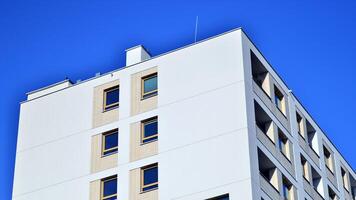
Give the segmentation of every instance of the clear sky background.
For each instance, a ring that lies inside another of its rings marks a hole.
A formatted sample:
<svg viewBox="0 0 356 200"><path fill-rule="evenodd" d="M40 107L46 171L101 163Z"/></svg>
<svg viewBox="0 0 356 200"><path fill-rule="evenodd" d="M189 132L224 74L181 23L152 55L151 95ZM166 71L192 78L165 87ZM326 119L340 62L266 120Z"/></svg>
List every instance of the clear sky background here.
<svg viewBox="0 0 356 200"><path fill-rule="evenodd" d="M26 92L60 81L67 77L73 80L90 78L97 72L107 72L125 66L125 49L142 43L154 56L194 42L195 16L199 16L198 40L238 27L242 27L300 100L352 166L356 168L356 136L355 132L356 94L355 84L356 76L356 1L312 1L308 0L288 1L249 1L228 0L210 1L173 1L79 0L14 0L10 1L0 0L0 67L1 71L0 128L0 199L6 200L11 198L13 173L15 160L19 105L26 97Z"/></svg>

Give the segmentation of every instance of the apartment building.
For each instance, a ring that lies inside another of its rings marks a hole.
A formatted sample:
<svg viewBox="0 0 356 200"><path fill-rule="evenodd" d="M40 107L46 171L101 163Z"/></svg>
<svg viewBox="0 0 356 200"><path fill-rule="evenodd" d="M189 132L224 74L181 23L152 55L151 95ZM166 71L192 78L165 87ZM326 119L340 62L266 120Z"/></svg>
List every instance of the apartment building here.
<svg viewBox="0 0 356 200"><path fill-rule="evenodd" d="M65 200L69 199L88 200L189 200L322 200L356 200L356 174L317 124L243 31L239 28L219 35L154 57L141 45L126 50L126 66L106 74L96 76L88 80L76 83L67 80L27 93L27 100L21 103L13 194L13 200Z"/></svg>

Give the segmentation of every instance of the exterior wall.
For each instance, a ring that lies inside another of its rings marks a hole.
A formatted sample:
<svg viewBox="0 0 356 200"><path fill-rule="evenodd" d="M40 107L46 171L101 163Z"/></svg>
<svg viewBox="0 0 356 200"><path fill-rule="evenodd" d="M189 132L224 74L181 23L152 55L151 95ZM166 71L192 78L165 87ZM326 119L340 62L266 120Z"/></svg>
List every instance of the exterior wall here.
<svg viewBox="0 0 356 200"><path fill-rule="evenodd" d="M103 170L112 168L117 167L118 155L117 153L110 155L106 156L102 156L102 143L103 145L102 137L102 133L92 136L91 147L91 173L93 173L98 172Z"/></svg>
<svg viewBox="0 0 356 200"><path fill-rule="evenodd" d="M95 87L94 90L93 105L94 103L93 110L93 127L98 127L113 122L118 121L119 117L119 109L114 109L106 111L105 112L103 107L104 103L104 90L115 86L119 85L119 81L118 80L114 80L114 81L109 82Z"/></svg>
<svg viewBox="0 0 356 200"><path fill-rule="evenodd" d="M135 115L144 112L157 108L157 96L154 96L146 99L142 99L141 90L142 92L142 78L151 74L157 73L157 67L152 67L152 68L142 71L136 73L132 75L131 80L131 115Z"/></svg>
<svg viewBox="0 0 356 200"><path fill-rule="evenodd" d="M141 144L141 130L142 132L141 125L141 121L131 124L130 129L131 133L130 142L130 162L134 161L157 154L158 154L158 141L154 141L146 144Z"/></svg>
<svg viewBox="0 0 356 200"><path fill-rule="evenodd" d="M261 190L263 186L259 180L260 179L258 165L257 147L262 150L275 165L280 172L292 183L296 190L297 196L293 197L296 199L328 199L328 186L332 189L340 199L347 199L352 197L346 197L349 193L345 193L342 185L341 178L340 165L344 164L347 171L355 178L355 173L342 157L340 154L309 114L295 97L254 45L245 34L243 36L244 62L247 104L250 151L252 171L252 179L254 183L253 193L260 195L254 199L276 199L269 194ZM291 157L292 169L288 168L276 151L266 144L268 143L258 138L258 130L256 130L254 101L256 101L271 118L274 124L280 128L288 137L291 143L292 153ZM273 95L273 84L278 85L279 90L285 94L287 105L287 113L286 117L281 116L276 111L272 96L268 97L254 81L252 77L250 51L251 49L268 71L268 78L263 87ZM309 171L312 166L321 177L322 183L318 186L319 194L315 191L311 185L305 185L300 157L301 153L306 158L309 166ZM302 129L306 130L306 119L316 131L315 135L316 139L312 142L315 149L314 150L305 142L307 135L300 136L298 132L298 128L296 116L296 110L303 118L303 125ZM323 144L332 152L334 174L330 174L325 165L323 151ZM295 175L290 173L295 170Z"/></svg>
<svg viewBox="0 0 356 200"><path fill-rule="evenodd" d="M283 174L294 186L295 199L313 199L305 192L300 161L300 152L304 155L310 164L322 177L322 193L327 199L327 185L331 186L341 199L345 199L341 178L340 165L344 166L351 176L356 177L353 171L326 137L241 29L238 29L193 45L127 67L38 98L21 103L21 109L13 196L13 200L70 199L95 199L100 192L100 179L118 174L118 199L140 199L151 200L156 199L197 200L206 199L228 193L231 200L240 199L250 200L271 199L271 194L261 189L264 183L259 172L257 146L278 168L275 182L281 187ZM288 165L283 162L283 158L276 145L268 146L258 135L255 120L255 100L274 122L272 134L275 138L278 126L290 141L291 161ZM252 80L250 50L254 52L263 63L270 73L266 88L273 95L275 83L286 99L286 116L276 109L272 98L264 96ZM93 169L91 164L96 161L92 153L100 133L119 128L119 150L110 162L115 164ZM312 156L301 147L297 129L295 113L296 109L316 128L317 159L314 163ZM158 162L159 170L159 189L142 195L137 190L140 167ZM140 121L158 115L158 140L147 146L137 146ZM103 89L120 82L120 106L104 118L100 108ZM158 72L158 95L143 101L140 99L141 77L155 72ZM333 153L337 188L328 180L322 150L323 141Z"/></svg>

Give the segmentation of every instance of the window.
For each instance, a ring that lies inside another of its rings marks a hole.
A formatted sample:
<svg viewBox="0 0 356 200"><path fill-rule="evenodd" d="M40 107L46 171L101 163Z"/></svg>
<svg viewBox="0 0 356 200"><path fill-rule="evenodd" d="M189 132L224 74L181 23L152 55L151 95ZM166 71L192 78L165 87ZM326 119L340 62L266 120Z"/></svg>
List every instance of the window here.
<svg viewBox="0 0 356 200"><path fill-rule="evenodd" d="M330 200L334 200L338 199L337 195L336 194L331 188L332 187L328 186L328 192Z"/></svg>
<svg viewBox="0 0 356 200"><path fill-rule="evenodd" d="M105 133L103 133L102 140L102 156L105 156L113 154L118 152L118 129L116 129Z"/></svg>
<svg viewBox="0 0 356 200"><path fill-rule="evenodd" d="M114 87L104 90L104 111L110 110L118 107L119 105L119 86L114 86Z"/></svg>
<svg viewBox="0 0 356 200"><path fill-rule="evenodd" d="M284 114L282 115L286 115L285 104L284 96L280 90L275 86L274 89L275 93L274 97L276 107Z"/></svg>
<svg viewBox="0 0 356 200"><path fill-rule="evenodd" d="M311 176L312 180L311 182L313 187L316 192L320 195L323 193L323 183L322 183L323 181L321 176L312 166L311 169Z"/></svg>
<svg viewBox="0 0 356 200"><path fill-rule="evenodd" d="M291 184L289 180L285 179L287 178L283 176L282 185L282 190L284 199L289 200L293 199L292 198L292 189L293 185Z"/></svg>
<svg viewBox="0 0 356 200"><path fill-rule="evenodd" d="M250 51L251 57L252 75L254 81L262 90L267 96L269 99L270 97L270 80L268 71L262 63L252 51Z"/></svg>
<svg viewBox="0 0 356 200"><path fill-rule="evenodd" d="M152 164L154 165L151 165L141 168L141 191L144 192L150 191L158 188L158 165L156 164Z"/></svg>
<svg viewBox="0 0 356 200"><path fill-rule="evenodd" d="M102 180L101 183L101 200L116 200L117 198L117 176L113 176Z"/></svg>
<svg viewBox="0 0 356 200"><path fill-rule="evenodd" d="M318 157L319 157L318 144L318 140L315 128L311 124L307 119L306 122L306 132L307 140L308 144Z"/></svg>
<svg viewBox="0 0 356 200"><path fill-rule="evenodd" d="M269 116L259 104L255 101L254 100L255 112L255 120L257 127L257 131L259 131L259 130L264 133L273 144L277 143L276 142L274 135L275 126L272 120Z"/></svg>
<svg viewBox="0 0 356 200"><path fill-rule="evenodd" d="M229 200L229 194L226 194L219 196L207 199L208 200Z"/></svg>
<svg viewBox="0 0 356 200"><path fill-rule="evenodd" d="M158 139L158 119L157 117L153 117L153 118L148 119L141 122L141 134L142 132L141 139L141 143L143 144L154 141Z"/></svg>
<svg viewBox="0 0 356 200"><path fill-rule="evenodd" d="M157 73L147 76L142 78L142 99L145 99L154 96L158 94L157 85Z"/></svg>
<svg viewBox="0 0 356 200"><path fill-rule="evenodd" d="M258 148L258 157L259 171L262 179L260 180L264 180L267 181L279 194L278 177L278 172L277 168L271 160Z"/></svg>
<svg viewBox="0 0 356 200"><path fill-rule="evenodd" d="M301 162L302 166L303 174L304 179L308 181L309 183L310 179L309 181L309 176L308 172L309 172L307 160L301 155Z"/></svg>
<svg viewBox="0 0 356 200"><path fill-rule="evenodd" d="M278 145L279 149L285 157L289 160L290 160L289 148L288 139L282 132L282 131L278 129Z"/></svg>
<svg viewBox="0 0 356 200"><path fill-rule="evenodd" d="M333 162L332 155L328 149L324 146L323 147L324 156L325 160L325 164L328 170L333 173Z"/></svg>
<svg viewBox="0 0 356 200"><path fill-rule="evenodd" d="M347 174L345 170L342 168L341 167L341 172L343 184L344 188L348 191L349 191L348 187L349 188L348 182L349 184Z"/></svg>
<svg viewBox="0 0 356 200"><path fill-rule="evenodd" d="M296 112L296 116L298 128L298 133L302 136L304 137L304 133L303 131L304 129L303 124L303 120L301 116L297 113Z"/></svg>

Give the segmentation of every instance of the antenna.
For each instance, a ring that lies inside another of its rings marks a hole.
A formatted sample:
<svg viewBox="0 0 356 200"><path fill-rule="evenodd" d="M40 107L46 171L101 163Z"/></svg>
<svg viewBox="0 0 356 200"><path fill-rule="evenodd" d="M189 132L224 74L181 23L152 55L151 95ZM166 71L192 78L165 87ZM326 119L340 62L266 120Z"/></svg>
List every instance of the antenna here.
<svg viewBox="0 0 356 200"><path fill-rule="evenodd" d="M195 28L195 39L194 41L196 44L197 40L198 26L198 23L199 19L197 15L196 17L196 21Z"/></svg>

